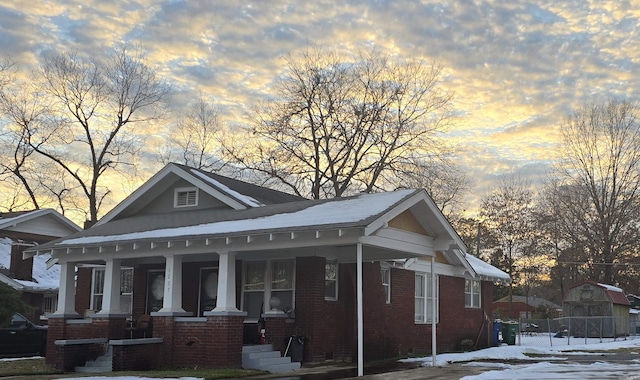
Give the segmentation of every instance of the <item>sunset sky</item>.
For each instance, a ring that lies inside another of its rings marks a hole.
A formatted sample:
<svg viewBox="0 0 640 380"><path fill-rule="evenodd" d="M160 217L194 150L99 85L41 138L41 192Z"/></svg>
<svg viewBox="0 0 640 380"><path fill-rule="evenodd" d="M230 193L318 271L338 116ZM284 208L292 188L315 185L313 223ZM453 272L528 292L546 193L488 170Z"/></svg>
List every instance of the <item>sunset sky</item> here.
<svg viewBox="0 0 640 380"><path fill-rule="evenodd" d="M461 117L449 135L461 150L460 164L471 179L475 195L481 197L496 177L513 172L532 178L544 172L558 137L558 126L572 110L584 103L603 100L613 96L635 99L640 88L640 1L610 0L492 0L418 1L393 0L363 1L226 1L135 0L125 1L84 0L80 1L50 0L36 1L0 0L0 51L12 57L25 72L49 51L77 51L98 56L119 41L138 43L148 52L149 61L178 89L173 105L178 107L201 91L212 96L231 123L241 122L246 108L269 95L270 88L283 63L282 57L315 46L347 50L374 45L400 57L442 62L445 67L444 85L455 94L455 107Z"/></svg>

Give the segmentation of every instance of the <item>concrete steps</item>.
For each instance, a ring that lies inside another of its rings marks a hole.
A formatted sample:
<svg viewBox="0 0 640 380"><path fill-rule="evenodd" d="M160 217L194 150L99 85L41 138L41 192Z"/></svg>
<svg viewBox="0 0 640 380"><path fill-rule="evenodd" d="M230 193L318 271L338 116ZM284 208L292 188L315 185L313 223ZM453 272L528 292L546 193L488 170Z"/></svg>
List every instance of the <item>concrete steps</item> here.
<svg viewBox="0 0 640 380"><path fill-rule="evenodd" d="M86 362L85 366L81 366L75 367L75 372L82 373L103 373L112 372L112 349L110 346L106 354L99 357L95 360Z"/></svg>
<svg viewBox="0 0 640 380"><path fill-rule="evenodd" d="M293 371L300 368L300 362L291 362L291 357L281 357L279 351L274 351L271 344L265 344L263 345L259 345L243 346L242 353L242 367L246 369L256 369L266 371L273 373L280 373Z"/></svg>

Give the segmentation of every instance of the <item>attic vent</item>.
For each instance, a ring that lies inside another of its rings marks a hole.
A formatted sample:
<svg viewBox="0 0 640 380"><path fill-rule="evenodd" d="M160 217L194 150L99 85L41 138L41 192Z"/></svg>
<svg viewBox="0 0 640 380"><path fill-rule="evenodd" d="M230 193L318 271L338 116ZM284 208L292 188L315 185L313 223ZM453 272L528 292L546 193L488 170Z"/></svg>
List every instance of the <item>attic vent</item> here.
<svg viewBox="0 0 640 380"><path fill-rule="evenodd" d="M197 206L198 202L198 188L176 188L175 190L174 203L174 207L182 207Z"/></svg>

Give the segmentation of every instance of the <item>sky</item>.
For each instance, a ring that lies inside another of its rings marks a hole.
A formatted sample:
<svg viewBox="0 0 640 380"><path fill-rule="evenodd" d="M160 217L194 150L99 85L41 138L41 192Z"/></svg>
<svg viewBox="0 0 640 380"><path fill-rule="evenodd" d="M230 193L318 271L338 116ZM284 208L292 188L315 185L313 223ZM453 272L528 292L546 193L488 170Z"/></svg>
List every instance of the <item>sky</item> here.
<svg viewBox="0 0 640 380"><path fill-rule="evenodd" d="M640 0L458 0L454 1L370 0L300 2L269 0L262 1L148 0L113 1L93 0L52 0L33 2L18 0L0 0L0 52L11 56L25 72L49 52L77 51L96 56L122 40L138 44L148 53L149 62L177 89L172 105L177 108L196 97L199 91L211 96L231 126L242 122L250 105L269 97L286 54L295 55L313 46L344 51L373 46L401 58L440 62L444 65L442 85L454 94L454 106L460 118L446 136L461 152L458 163L472 182L472 197L483 197L500 176L513 174L535 180L545 173L559 138L558 127L568 115L582 105L615 97L635 100L640 83L640 31ZM142 175L147 177L160 168L149 162Z"/></svg>
<svg viewBox="0 0 640 380"><path fill-rule="evenodd" d="M482 380L517 379L521 380L560 379L615 379L628 378L632 375L636 376L640 370L640 339L633 337L600 343L599 339L589 338L587 342L576 338L568 340L554 338L553 346L544 336L523 337L516 345L502 345L465 353L440 354L436 356L436 366L441 367L456 363L462 363L470 367L482 367L487 370L480 374L462 377L463 380ZM600 358L611 354L607 352L621 348L631 349L631 352L638 355L638 359L624 362L608 362ZM153 380L153 378L137 376L120 376L106 377L97 375L75 378L81 380ZM423 366L428 367L434 363L431 356L401 360L407 362L416 362ZM571 355L588 356L593 355L593 362L572 363ZM197 378L183 377L175 380L202 380ZM17 360L15 359L0 359L1 360ZM374 377L386 376L382 374Z"/></svg>

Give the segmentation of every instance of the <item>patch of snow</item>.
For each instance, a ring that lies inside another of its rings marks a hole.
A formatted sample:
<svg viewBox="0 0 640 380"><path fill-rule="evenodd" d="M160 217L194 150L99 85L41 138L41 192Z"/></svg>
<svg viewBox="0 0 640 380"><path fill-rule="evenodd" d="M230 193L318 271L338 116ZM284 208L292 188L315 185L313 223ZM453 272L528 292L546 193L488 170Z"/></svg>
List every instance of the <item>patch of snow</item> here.
<svg viewBox="0 0 640 380"><path fill-rule="evenodd" d="M467 253L465 257L471 266L478 275L507 281L510 279L509 275L505 272L491 265L472 255Z"/></svg>
<svg viewBox="0 0 640 380"><path fill-rule="evenodd" d="M47 262L51 256L50 254L41 254L33 257L33 271L32 276L35 281L17 280L13 280L28 288L36 290L56 290L59 288L60 276L60 266L56 265L53 266L49 269L47 269ZM10 270L11 250L12 241L8 238L0 238L0 266Z"/></svg>
<svg viewBox="0 0 640 380"><path fill-rule="evenodd" d="M337 199L333 201L322 203L296 212L279 214L253 219L210 223L193 226L161 229L128 234L101 236L92 236L63 240L57 244L61 245L103 243L111 241L122 241L140 239L155 239L177 237L181 236L210 235L228 233L239 233L272 229L327 225L341 223L357 222L380 213L415 191L413 190L400 190L398 191L363 195L347 199Z"/></svg>
<svg viewBox="0 0 640 380"><path fill-rule="evenodd" d="M218 188L231 195L238 200L252 207L259 207L263 205L253 198L237 192L238 191L233 190L212 178L194 169L191 169L191 172L206 181Z"/></svg>
<svg viewBox="0 0 640 380"><path fill-rule="evenodd" d="M598 283L598 285L608 290L612 291L621 292L622 294L623 290L621 288L606 284Z"/></svg>

